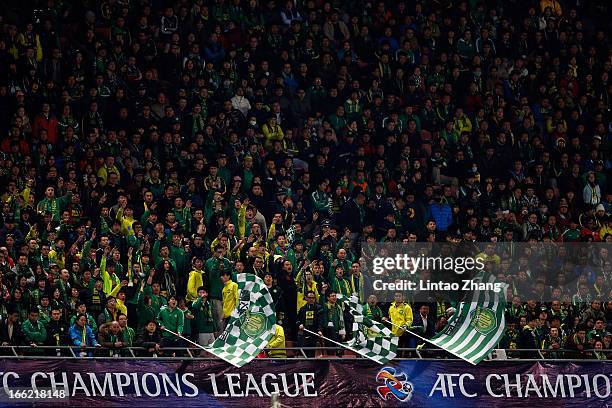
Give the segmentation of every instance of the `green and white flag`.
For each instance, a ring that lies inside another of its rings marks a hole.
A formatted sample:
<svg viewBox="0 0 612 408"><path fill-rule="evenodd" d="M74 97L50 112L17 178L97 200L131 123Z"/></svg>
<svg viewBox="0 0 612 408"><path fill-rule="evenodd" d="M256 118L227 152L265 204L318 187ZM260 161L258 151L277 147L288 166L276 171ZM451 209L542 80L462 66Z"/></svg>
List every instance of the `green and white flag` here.
<svg viewBox="0 0 612 408"><path fill-rule="evenodd" d="M448 352L474 365L486 358L497 345L505 332L505 318L504 314L506 303L506 291L504 287L498 292L487 290L475 290L470 301L461 303L458 309L450 319L446 327L429 341ZM489 280L494 282L494 276Z"/></svg>
<svg viewBox="0 0 612 408"><path fill-rule="evenodd" d="M354 319L352 330L353 338L347 342L343 343L345 347L365 357L375 361L383 365L397 356L398 337L394 336L391 331L381 323L363 315L363 306L358 302L358 298L354 295L349 298L341 295L337 295L338 299L347 307Z"/></svg>
<svg viewBox="0 0 612 408"><path fill-rule="evenodd" d="M272 297L262 279L253 274L242 273L237 275L239 302L237 308L233 311L227 326L221 335L209 346L204 347L205 350L237 367L241 367L255 358L266 346L268 342L275 332L276 316Z"/></svg>

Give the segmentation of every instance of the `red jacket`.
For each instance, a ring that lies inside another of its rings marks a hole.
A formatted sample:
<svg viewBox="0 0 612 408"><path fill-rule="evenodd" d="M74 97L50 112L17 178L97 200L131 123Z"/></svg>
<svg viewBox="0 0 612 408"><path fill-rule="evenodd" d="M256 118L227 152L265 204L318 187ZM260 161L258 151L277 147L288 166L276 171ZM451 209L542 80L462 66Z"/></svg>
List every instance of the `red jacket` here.
<svg viewBox="0 0 612 408"><path fill-rule="evenodd" d="M0 149L4 152L6 153L10 153L11 149L12 139L8 138L3 139L0 145ZM19 151L24 155L29 155L30 152L28 143L24 140L20 139L18 143L19 143Z"/></svg>
<svg viewBox="0 0 612 408"><path fill-rule="evenodd" d="M47 130L48 135L48 139L51 144L57 143L57 133L58 121L54 116L50 114L48 119L44 117L44 115L40 114L36 116L36 117L32 126L32 131L34 135L38 136L39 130L43 129Z"/></svg>

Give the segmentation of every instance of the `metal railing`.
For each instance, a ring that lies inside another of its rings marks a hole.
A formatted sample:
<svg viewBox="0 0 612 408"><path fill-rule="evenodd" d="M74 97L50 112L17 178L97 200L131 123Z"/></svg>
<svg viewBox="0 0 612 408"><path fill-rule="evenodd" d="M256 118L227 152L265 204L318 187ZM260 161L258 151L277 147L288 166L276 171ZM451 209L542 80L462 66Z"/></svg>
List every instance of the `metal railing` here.
<svg viewBox="0 0 612 408"><path fill-rule="evenodd" d="M154 356L144 347L127 347L116 349L99 347L53 346L0 346L0 359L124 359L209 360L222 361L206 351L193 347L164 347ZM261 357L257 359L274 360L339 359L348 360L366 358L354 352L338 347L284 347L286 348L265 349L266 352L285 352L288 357ZM493 361L505 360L518 361L591 361L594 359L570 357L577 352L570 350L510 349L498 349L486 360ZM430 360L463 361L441 349L398 348L396 360ZM584 350L585 353L602 352L612 354L612 350Z"/></svg>

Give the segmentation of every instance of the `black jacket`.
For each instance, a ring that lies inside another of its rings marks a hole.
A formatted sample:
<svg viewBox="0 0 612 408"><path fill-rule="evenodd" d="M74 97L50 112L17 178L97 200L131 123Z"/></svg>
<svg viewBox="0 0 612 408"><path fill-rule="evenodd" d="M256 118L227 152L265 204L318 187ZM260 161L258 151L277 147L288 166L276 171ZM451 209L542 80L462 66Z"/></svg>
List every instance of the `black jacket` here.
<svg viewBox="0 0 612 408"><path fill-rule="evenodd" d="M320 306L316 303L311 304L307 304L302 307L298 313L296 324L296 328L303 324L306 329L316 332L319 328L319 321L321 310Z"/></svg>
<svg viewBox="0 0 612 408"><path fill-rule="evenodd" d="M0 344L5 342L13 346L17 346L22 345L24 337L23 333L21 329L21 323L15 321L13 329L12 336L9 337L8 328L8 320L3 320L0 324Z"/></svg>
<svg viewBox="0 0 612 408"><path fill-rule="evenodd" d="M63 320L55 321L51 319L46 327L47 332L47 336L46 345L51 346L65 346L70 344L69 337L69 330L67 325Z"/></svg>
<svg viewBox="0 0 612 408"><path fill-rule="evenodd" d="M351 232L357 233L361 233L363 226L363 217L365 214L365 208L363 208L363 215L354 199L351 199L344 205L341 212L342 216L342 226L349 228Z"/></svg>
<svg viewBox="0 0 612 408"><path fill-rule="evenodd" d="M423 333L423 337L430 338L434 336L435 332L435 326L436 322L432 314L427 315L427 327ZM413 326L418 326L423 327L423 320L418 310L414 317L413 322Z"/></svg>
<svg viewBox="0 0 612 408"><path fill-rule="evenodd" d="M141 356L153 356L154 352L150 351L149 350L154 348L156 344L161 344L161 334L159 329L154 332L150 334L144 327L142 333L138 336L137 345L146 349L141 352Z"/></svg>

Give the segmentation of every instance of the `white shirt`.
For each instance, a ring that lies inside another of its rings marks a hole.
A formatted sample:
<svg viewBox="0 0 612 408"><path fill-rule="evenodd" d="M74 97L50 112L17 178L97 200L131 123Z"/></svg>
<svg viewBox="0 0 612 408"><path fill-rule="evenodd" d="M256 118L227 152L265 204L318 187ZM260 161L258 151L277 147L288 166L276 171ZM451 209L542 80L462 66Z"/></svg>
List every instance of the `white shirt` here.
<svg viewBox="0 0 612 408"><path fill-rule="evenodd" d="M423 331L426 332L427 328L427 324L428 324L427 320L427 316L423 316L421 313L421 317L423 322Z"/></svg>

